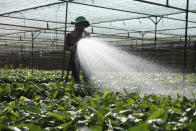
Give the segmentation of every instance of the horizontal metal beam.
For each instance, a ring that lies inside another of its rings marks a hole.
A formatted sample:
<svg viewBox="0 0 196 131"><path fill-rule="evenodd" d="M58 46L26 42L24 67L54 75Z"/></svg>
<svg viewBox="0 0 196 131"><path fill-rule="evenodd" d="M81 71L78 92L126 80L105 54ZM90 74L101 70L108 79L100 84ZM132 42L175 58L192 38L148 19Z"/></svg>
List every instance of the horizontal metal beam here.
<svg viewBox="0 0 196 131"><path fill-rule="evenodd" d="M154 5L155 5L159 6L173 9L182 11L186 12L186 9L180 8L177 7L164 4L162 4L154 2L143 0L133 0L136 1L149 4ZM195 13L196 13L196 11L188 10L188 12Z"/></svg>
<svg viewBox="0 0 196 131"><path fill-rule="evenodd" d="M39 31L40 29L43 30L49 30L61 32L65 32L62 30L57 30L62 28L64 27L61 27L52 29L48 28L36 27L26 26L20 25L10 24L0 23L0 25L4 25L18 27L34 29L39 29L37 30L27 30L11 29L7 29L8 30L14 30L25 31L30 32L35 31ZM97 28L110 29L117 30L126 31L131 33L142 32L140 31L146 32L150 32L155 30L137 30L139 31L135 30L131 30L118 28L110 27L105 27L93 25L94 26L90 26L93 27ZM174 30L185 29L183 28L171 28L167 29L162 29L156 31L161 31ZM192 26L194 27L187 27L190 28L196 28L196 26ZM5 29L7 28L1 28L3 29L7 30ZM73 26L68 26L71 27ZM20 32L23 33L25 32Z"/></svg>
<svg viewBox="0 0 196 131"><path fill-rule="evenodd" d="M29 28L33 28L37 29L33 31L45 30L48 30L62 32L62 33L65 31L54 29L42 28L38 27L34 27L24 26L18 25L6 24L0 23L1 26L2 24L5 25L12 26L21 27L26 28L24 27ZM7 35L20 34L31 32L32 32L32 30L28 30L25 32L18 32L7 34L3 34L3 36ZM160 32L161 31L176 30L183 29L185 28L174 28L170 29L166 29L156 30ZM137 33L142 31L134 31L128 30L124 30L125 31L126 31L125 35L127 32L132 33ZM159 33L162 35L171 35L176 36L180 36L182 35L169 34ZM146 30L142 32L153 33L154 30ZM96 28L104 28L106 27L102 27L96 26ZM189 29L192 28L196 28L196 27L189 27ZM122 28L117 30L123 30ZM112 29L114 28L110 28L108 29ZM56 34L56 32L53 33Z"/></svg>
<svg viewBox="0 0 196 131"><path fill-rule="evenodd" d="M20 37L12 36L7 36L3 37L0 37L0 40L4 39L11 38L14 40L20 40L18 41L27 40L32 40L32 39L30 36L28 39L28 37L20 39L18 38ZM39 40L54 41L54 39L52 38L36 38L36 41ZM63 39L58 39L59 41L63 41Z"/></svg>
<svg viewBox="0 0 196 131"><path fill-rule="evenodd" d="M163 18L165 18L173 20L186 22L186 20L176 18L166 17L168 16L163 16ZM187 22L192 23L196 23L196 21L190 21L190 20Z"/></svg>
<svg viewBox="0 0 196 131"><path fill-rule="evenodd" d="M36 19L32 19L17 17L4 16L2 16L5 17L17 19L20 19L29 20L43 22L48 22L62 24L66 24L63 22L58 22L52 21L48 21ZM125 31L129 31L130 33L130 30L122 29L118 28L104 27L94 26L90 26L92 27L103 28L107 29L111 29ZM164 18L174 20L181 21L185 22L185 20L174 18L166 17L162 17ZM147 17L138 17L140 18L126 19L129 20L140 19L149 18ZM191 23L196 23L195 21L187 21ZM124 19L120 21L125 21L125 19ZM66 23L69 24L71 23ZM71 25L70 27L72 27Z"/></svg>
<svg viewBox="0 0 196 131"><path fill-rule="evenodd" d="M18 33L5 34L7 35L20 34L24 34L24 32L16 32ZM170 35L170 36L173 34L169 34L159 33L157 34L166 35ZM122 33L114 34L118 36L120 35L118 34L125 34L126 35L127 33L126 31L126 33ZM45 32L47 33L56 34L55 32ZM133 31L135 32L128 32L131 33L138 33L138 31ZM145 32L152 33L153 33L153 31L147 31ZM180 36L182 35L172 35L174 36ZM64 34L62 33L57 33L62 35ZM94 34L96 34L95 31ZM109 35L111 34L106 34ZM124 36L126 37L128 36ZM68 30L68 32L69 32L69 31ZM5 36L5 35L4 34L4 36ZM18 36L18 38L19 38L19 37Z"/></svg>
<svg viewBox="0 0 196 131"><path fill-rule="evenodd" d="M117 36L110 34L112 35L104 34L96 33L96 36L94 37L106 38L119 39L126 40L124 41L129 40L142 40L141 38L131 37L127 38L129 37L123 37L125 36L119 37L115 37ZM6 38L0 39L0 42L4 41L5 43L6 41L13 42L23 42L21 43L26 42L31 42L31 41L30 39L26 40L23 40L11 39L12 37L8 38ZM161 38L157 41L165 41L172 42L170 41L175 41L180 37L168 37L168 39L177 39L175 40L165 40L165 38ZM52 39L49 40L45 39L39 39L41 40L37 39L39 40L34 41L40 44L40 42L47 42L47 43L52 41ZM152 41L155 39L153 38L145 38L144 41ZM60 42L58 43L63 43L63 39L62 41L61 39L62 42Z"/></svg>
<svg viewBox="0 0 196 131"><path fill-rule="evenodd" d="M110 29L124 31L126 31L126 33L129 32L129 33L133 33L142 32L140 31L131 30L116 28L107 27L95 26L90 26L93 27L97 28ZM15 29L6 29L9 30L15 30L22 31L24 32L19 32L8 34L4 34L7 35L18 34L23 33L27 33L32 31L21 30ZM163 31L172 30L185 29L183 28L170 28L172 29L168 29L158 30L159 31ZM143 29L143 32L151 32L155 30L148 30L144 31ZM194 27L188 27L191 28L196 28ZM6 30L5 27L4 30ZM1 29L2 29L4 28L0 28ZM58 34L60 34L59 32ZM165 35L167 35L166 33ZM171 33L170 35L172 35Z"/></svg>
<svg viewBox="0 0 196 131"><path fill-rule="evenodd" d="M8 38L0 38L0 42L3 41L7 41L20 42L30 42L33 40L29 39L24 39L20 40L13 37L14 38L10 37ZM42 42L48 42L46 43L50 42L53 42L53 39L39 39L33 42L39 42L37 43ZM62 43L63 43L63 40L60 40L57 42Z"/></svg>
<svg viewBox="0 0 196 131"><path fill-rule="evenodd" d="M0 16L14 14L12 13L17 13L30 10L41 8L50 6L60 4L65 3L65 1L61 1L61 2L52 3L39 6L33 7L28 8L14 11L9 12L0 14Z"/></svg>
<svg viewBox="0 0 196 131"><path fill-rule="evenodd" d="M25 32L27 31L22 31L24 32L17 32L5 34L1 34L0 36L2 37L3 36L16 35L22 34L26 33L24 34L31 33L31 31ZM55 34L64 35L63 31L62 33L54 32L43 32L41 33L48 34L53 34L57 35ZM2 29L5 30L7 29ZM0 27L0 29L1 29L1 28Z"/></svg>
<svg viewBox="0 0 196 131"><path fill-rule="evenodd" d="M33 21L42 22L49 23L60 24L64 24L66 23L62 22L57 21L59 22L55 21L47 20L38 19L32 18L34 19L30 18L26 18L13 16L0 16L1 17L9 18L16 19L21 19L27 21L25 20ZM70 24L72 23L68 23L66 24Z"/></svg>
<svg viewBox="0 0 196 131"><path fill-rule="evenodd" d="M131 33L137 33L141 32L150 33L154 33L155 30L134 30L130 31L132 30L119 29L117 30L128 31L124 33L117 33L120 34L127 34L128 32ZM156 30L159 32L163 31L176 30L183 30L186 28L171 28L167 29L162 29ZM183 36L181 35L169 34L165 34L161 33L161 35L168 35L179 36ZM194 27L188 27L188 29L191 29L196 28L196 26L192 26ZM105 27L94 26L97 28L103 28ZM113 29L112 27L111 29Z"/></svg>
<svg viewBox="0 0 196 131"><path fill-rule="evenodd" d="M186 28L185 27L181 28L174 28L164 29L156 30L160 32L161 31L167 31L172 30L170 31L175 30L184 30ZM192 26L194 27L188 27L188 29L191 29L196 28L196 26ZM146 32L150 32L155 30L151 30L150 31L146 31Z"/></svg>
<svg viewBox="0 0 196 131"><path fill-rule="evenodd" d="M37 30L32 30L30 31L44 30L50 30L57 31L61 31L63 30L59 30L48 28L38 27L28 26L18 25L12 24L0 23L0 25L9 26L19 27L24 28L35 29ZM29 31L31 30L26 30Z"/></svg>
<svg viewBox="0 0 196 131"><path fill-rule="evenodd" d="M5 30L18 31L23 31L23 32L27 30L14 29L4 28L0 27L1 30Z"/></svg>
<svg viewBox="0 0 196 131"><path fill-rule="evenodd" d="M33 19L18 17L4 16L0 16L1 17L5 17L17 19L29 20L33 21L44 22L54 23L59 24L66 24L63 22L50 21L37 19ZM92 26L90 27L95 27L109 29L119 30L126 31L131 31L129 30L122 29L107 27L100 27L96 26ZM185 22L186 20L179 19L175 18L171 18L166 16L162 17L165 18L173 20L181 21ZM149 18L147 17L138 17L136 18L128 19L124 19L118 21L132 20L139 19ZM196 23L195 21L187 21L190 23ZM108 21L106 21L102 23L107 23ZM117 22L115 21L109 21L111 22ZM90 24L92 25L96 24L94 23ZM66 23L69 24L71 23ZM70 27L72 27L71 25Z"/></svg>
<svg viewBox="0 0 196 131"><path fill-rule="evenodd" d="M130 18L124 19L114 20L102 21L104 22L91 23L91 25L96 25L106 23L114 22L118 22L132 20L144 19L149 18L148 16L146 17L140 17ZM184 21L185 23L186 20L174 18L169 17L165 16L162 17L165 18L178 21ZM187 22L192 23L196 23L196 21L190 21L190 20Z"/></svg>

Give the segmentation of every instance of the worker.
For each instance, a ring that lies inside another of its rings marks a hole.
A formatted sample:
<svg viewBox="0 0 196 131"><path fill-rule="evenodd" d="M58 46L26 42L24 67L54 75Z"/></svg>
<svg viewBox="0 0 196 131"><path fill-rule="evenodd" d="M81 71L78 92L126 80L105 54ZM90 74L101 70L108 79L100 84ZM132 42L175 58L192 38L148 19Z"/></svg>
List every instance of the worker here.
<svg viewBox="0 0 196 131"><path fill-rule="evenodd" d="M90 34L84 30L89 26L90 26L89 22L87 21L85 17L81 16L80 16L75 19L75 22L71 22L71 24L75 25L75 27L74 31L71 32L66 35L65 46L65 50L70 51L70 65L69 65L72 72L72 75L76 83L80 83L80 71L82 71L83 78L84 82L89 82L89 76L87 72L81 67L77 54L77 43L80 39L85 38L90 36Z"/></svg>

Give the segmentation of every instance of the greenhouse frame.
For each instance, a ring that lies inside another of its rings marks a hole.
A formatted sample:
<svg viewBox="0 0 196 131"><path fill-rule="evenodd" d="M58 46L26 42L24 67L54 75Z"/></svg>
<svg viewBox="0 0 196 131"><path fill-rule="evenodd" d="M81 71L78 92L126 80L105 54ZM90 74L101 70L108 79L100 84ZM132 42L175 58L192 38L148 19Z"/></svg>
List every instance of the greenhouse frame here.
<svg viewBox="0 0 196 131"><path fill-rule="evenodd" d="M196 13L196 0L0 0L0 131L174 131L196 131Z"/></svg>
<svg viewBox="0 0 196 131"><path fill-rule="evenodd" d="M78 16L85 16L89 21L91 25L87 29L91 36L106 42L112 45L117 46L130 52L135 52L139 55L148 57L149 56L156 61L175 67L181 71L196 72L196 66L196 0L113 0L115 1L107 0L34 0L9 0L0 2L0 61L0 65L3 66L12 64L17 67L21 64L26 67L42 69L65 69L68 62L68 52L63 51L64 47L65 33L71 32L75 27L70 23Z"/></svg>

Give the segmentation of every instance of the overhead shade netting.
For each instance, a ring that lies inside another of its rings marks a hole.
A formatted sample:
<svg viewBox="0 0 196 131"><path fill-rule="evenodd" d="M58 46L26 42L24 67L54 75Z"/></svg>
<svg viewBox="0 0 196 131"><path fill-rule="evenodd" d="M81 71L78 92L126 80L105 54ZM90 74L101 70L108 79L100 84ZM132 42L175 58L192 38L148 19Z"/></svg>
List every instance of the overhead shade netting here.
<svg viewBox="0 0 196 131"><path fill-rule="evenodd" d="M1 1L0 4L0 14L2 14L14 11L21 10L25 8L30 8L43 5L52 3L59 2L58 0L40 0L42 1L38 0L27 0L29 1L25 0L7 0L5 1Z"/></svg>
<svg viewBox="0 0 196 131"><path fill-rule="evenodd" d="M139 40L138 44L140 44L142 39L145 44L154 43L155 31L155 22L160 21L157 25L157 43L172 41L178 41L180 37L184 37L185 27L185 19L186 13L182 10L186 9L186 0L169 0L169 6L172 6L183 9L181 10L160 6L162 5L166 5L166 0L142 0L147 1L146 3L133 0L74 0L68 3L67 32L74 31L74 25L69 24L72 22L79 16L84 16L90 23L92 25L85 30L91 33L91 36L108 42L112 42L129 44L132 43L127 41ZM30 43L32 36L32 32L40 32L40 33L35 40L36 43L42 45L54 43L59 45L63 45L64 41L65 20L66 14L66 0L27 0L7 0L5 1L0 1L0 40L2 43L1 39L9 38L8 42L12 42L12 39ZM193 13L196 9L196 0L190 0L190 10L193 12L189 12L188 35L193 41L196 33L196 13ZM161 5L156 5L148 3L148 2L161 4ZM141 32L145 33L143 39L142 37Z"/></svg>

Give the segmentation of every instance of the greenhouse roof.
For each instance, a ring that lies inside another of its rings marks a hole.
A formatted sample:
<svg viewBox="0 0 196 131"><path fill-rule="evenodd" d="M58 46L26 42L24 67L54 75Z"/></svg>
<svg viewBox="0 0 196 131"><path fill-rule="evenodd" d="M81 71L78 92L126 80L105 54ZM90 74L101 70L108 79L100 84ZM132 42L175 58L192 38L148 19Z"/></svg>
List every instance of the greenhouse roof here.
<svg viewBox="0 0 196 131"><path fill-rule="evenodd" d="M75 20L76 17L80 16L84 16L90 21L91 26L86 29L91 33L91 36L110 42L114 42L118 44L128 44L135 41L140 44L143 39L144 44L153 43L155 38L155 23L157 23L157 42L161 43L166 42L174 42L184 40L185 33L186 13L186 8L187 0L70 0L27 0L8 0L4 1L0 1L0 44L4 44L31 43L32 35L36 37L35 44L46 44L57 43L63 46L65 25L66 5L68 2L67 31L72 31L74 27L70 23ZM191 42L196 40L196 0L189 0L189 8L188 31L188 37Z"/></svg>

